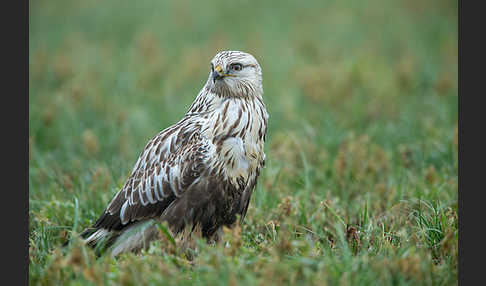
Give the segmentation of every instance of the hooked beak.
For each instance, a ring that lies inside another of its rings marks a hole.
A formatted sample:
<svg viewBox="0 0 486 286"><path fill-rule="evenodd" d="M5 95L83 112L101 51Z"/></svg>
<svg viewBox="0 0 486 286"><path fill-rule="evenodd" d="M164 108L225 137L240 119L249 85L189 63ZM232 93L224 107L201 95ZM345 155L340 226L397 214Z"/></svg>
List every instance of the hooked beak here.
<svg viewBox="0 0 486 286"><path fill-rule="evenodd" d="M220 65L217 65L214 69L212 73L213 82L216 82L216 80L221 79L225 77L232 76L236 76L232 74L224 73L224 72Z"/></svg>
<svg viewBox="0 0 486 286"><path fill-rule="evenodd" d="M214 83L215 81L224 77L224 74L222 69L220 65L217 65L214 69L212 73L212 78Z"/></svg>

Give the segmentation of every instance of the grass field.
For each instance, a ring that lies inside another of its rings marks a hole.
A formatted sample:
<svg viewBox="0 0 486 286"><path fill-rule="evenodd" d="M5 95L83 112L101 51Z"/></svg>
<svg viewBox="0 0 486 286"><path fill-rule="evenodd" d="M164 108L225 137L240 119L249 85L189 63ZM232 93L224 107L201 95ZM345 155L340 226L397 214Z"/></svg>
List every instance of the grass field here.
<svg viewBox="0 0 486 286"><path fill-rule="evenodd" d="M31 285L345 285L456 285L458 246L458 36L457 1L274 1L31 1L29 35L29 277ZM144 255L126 254L117 259L106 256L96 259L93 251L76 240L66 249L60 245L95 220L127 177L146 142L157 133L182 117L208 77L210 59L219 51L229 49L248 51L258 59L263 69L264 99L270 115L266 146L267 162L251 201L247 216L241 227L227 232L227 246L212 246L200 241L197 255L191 263L167 241L155 242Z"/></svg>

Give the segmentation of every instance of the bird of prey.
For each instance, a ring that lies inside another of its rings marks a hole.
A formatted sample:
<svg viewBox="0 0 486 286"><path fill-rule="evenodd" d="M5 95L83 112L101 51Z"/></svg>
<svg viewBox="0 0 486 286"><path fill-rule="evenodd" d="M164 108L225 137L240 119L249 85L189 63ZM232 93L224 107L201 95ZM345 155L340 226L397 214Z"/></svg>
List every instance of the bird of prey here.
<svg viewBox="0 0 486 286"><path fill-rule="evenodd" d="M151 241L157 238L159 232L157 226L163 222L167 223L170 232L176 236L184 231L198 228L201 235L209 241L218 241L222 233L222 228L235 226L238 214L241 220L245 217L251 196L265 162L264 145L266 135L268 115L263 99L262 74L260 65L252 55L239 51L221 51L211 60L209 78L182 119L159 133L146 144L124 186L119 190L94 224L81 233L85 243L94 247L99 246L102 241L105 247L110 247L111 255L115 256L125 252L138 252L142 249L146 249Z"/></svg>

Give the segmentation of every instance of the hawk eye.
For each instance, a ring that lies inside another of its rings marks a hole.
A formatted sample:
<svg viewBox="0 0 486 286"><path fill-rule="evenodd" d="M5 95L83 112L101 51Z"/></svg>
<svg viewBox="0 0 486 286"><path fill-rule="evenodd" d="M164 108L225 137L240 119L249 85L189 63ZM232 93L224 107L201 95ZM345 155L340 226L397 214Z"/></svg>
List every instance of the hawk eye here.
<svg viewBox="0 0 486 286"><path fill-rule="evenodd" d="M239 63L234 63L236 64L232 64L231 67L232 70L238 71L242 70L243 66Z"/></svg>

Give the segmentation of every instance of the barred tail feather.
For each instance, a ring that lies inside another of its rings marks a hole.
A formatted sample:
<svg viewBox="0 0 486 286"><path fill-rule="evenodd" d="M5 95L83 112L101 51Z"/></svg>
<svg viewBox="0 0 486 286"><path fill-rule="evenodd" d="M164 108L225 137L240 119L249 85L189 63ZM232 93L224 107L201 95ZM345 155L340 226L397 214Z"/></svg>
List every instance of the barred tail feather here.
<svg viewBox="0 0 486 286"><path fill-rule="evenodd" d="M81 237L83 237L85 243L91 246L94 246L98 244L98 243L111 235L111 232L107 230L100 228L101 229L97 229L94 231L87 230L81 234Z"/></svg>
<svg viewBox="0 0 486 286"><path fill-rule="evenodd" d="M102 228L93 228L93 227L85 229L80 235L85 244L95 249L97 255L100 255L107 250L111 251L111 255L115 257L124 252L138 252L142 249L148 249L149 244L152 240L156 239L158 235L157 226L156 227L157 222L153 220L135 223L127 227L121 231L115 231Z"/></svg>
<svg viewBox="0 0 486 286"><path fill-rule="evenodd" d="M116 231L111 231L101 228L88 228L80 234L83 239L85 244L90 246L95 249L97 255L101 255L104 250L111 246L116 239L119 235Z"/></svg>

